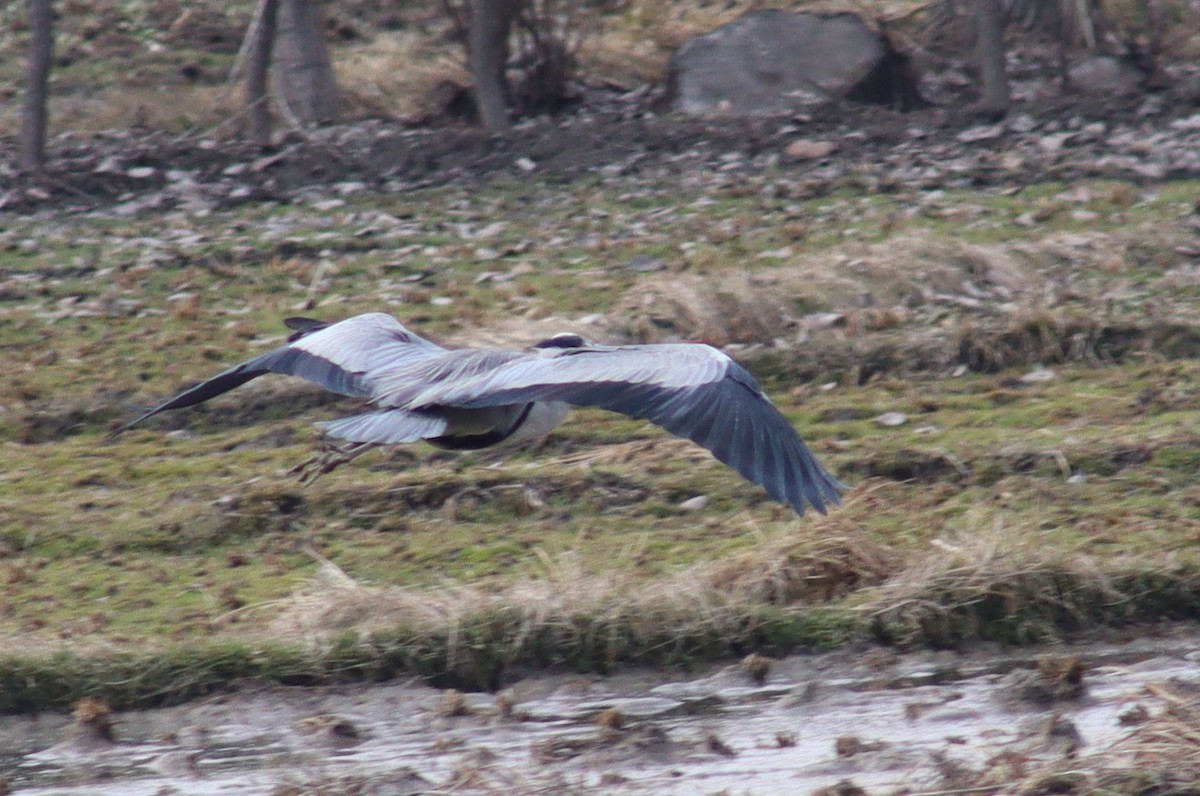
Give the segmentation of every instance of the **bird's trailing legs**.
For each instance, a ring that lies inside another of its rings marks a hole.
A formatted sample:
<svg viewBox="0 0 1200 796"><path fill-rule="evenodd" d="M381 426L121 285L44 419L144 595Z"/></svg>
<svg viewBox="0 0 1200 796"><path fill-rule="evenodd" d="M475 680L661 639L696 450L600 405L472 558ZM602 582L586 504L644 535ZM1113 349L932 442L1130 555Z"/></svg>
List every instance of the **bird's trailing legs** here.
<svg viewBox="0 0 1200 796"><path fill-rule="evenodd" d="M373 449L381 446L377 443L363 442L339 443L328 437L323 437L319 443L319 454L289 470L289 475L297 475L300 483L306 485L313 483L322 476L352 461Z"/></svg>

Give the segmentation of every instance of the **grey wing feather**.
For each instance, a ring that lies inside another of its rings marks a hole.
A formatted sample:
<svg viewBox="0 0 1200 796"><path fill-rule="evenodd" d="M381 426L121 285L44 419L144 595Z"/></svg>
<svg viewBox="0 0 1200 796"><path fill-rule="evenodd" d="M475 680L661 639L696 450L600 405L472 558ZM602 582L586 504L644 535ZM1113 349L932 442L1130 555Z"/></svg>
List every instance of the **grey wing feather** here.
<svg viewBox="0 0 1200 796"><path fill-rule="evenodd" d="M380 313L368 313L307 332L290 343L225 371L185 391L139 416L112 433L117 434L161 412L195 405L220 395L264 374L275 373L296 376L315 383L333 392L352 397L368 398L376 395L367 375L375 368L400 365L412 360L427 360L445 352L442 348L412 333L390 316Z"/></svg>
<svg viewBox="0 0 1200 796"><path fill-rule="evenodd" d="M824 514L827 504L839 504L843 485L819 464L794 428L762 392L754 376L720 352L704 345L670 345L574 350L558 357L523 357L468 381L427 389L419 398L432 404L477 407L536 401L561 401L578 406L593 406L645 419L705 447L748 480L763 486L774 499L790 504L801 515L808 504Z"/></svg>
<svg viewBox="0 0 1200 796"><path fill-rule="evenodd" d="M447 423L445 419L426 414L396 409L385 409L361 414L336 420L319 422L315 424L331 437L352 442L387 444L407 443L441 436L446 433Z"/></svg>
<svg viewBox="0 0 1200 796"><path fill-rule="evenodd" d="M501 367L525 360L528 355L516 351L471 349L439 350L431 357L407 357L405 361L389 363L387 367L372 373L370 383L373 398L379 406L415 409L438 405L455 405L435 400L427 400L428 395L459 391L465 385L473 385L493 377Z"/></svg>

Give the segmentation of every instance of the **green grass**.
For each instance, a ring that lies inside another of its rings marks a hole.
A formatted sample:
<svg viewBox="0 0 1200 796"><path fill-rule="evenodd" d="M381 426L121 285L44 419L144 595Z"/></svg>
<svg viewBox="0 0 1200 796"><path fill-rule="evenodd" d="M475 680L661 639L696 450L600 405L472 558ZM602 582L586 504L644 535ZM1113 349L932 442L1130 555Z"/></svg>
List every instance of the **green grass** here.
<svg viewBox="0 0 1200 796"><path fill-rule="evenodd" d="M1015 194L946 192L933 209L914 195L874 195L845 189L827 197L765 201L756 189L718 190L704 207L662 182L624 201L624 188L596 178L569 185L535 181L352 198L333 213L301 205L245 206L203 217L110 218L100 214L13 223L14 239L37 241L0 250L5 286L0 321L11 376L0 388L0 593L0 639L21 639L28 654L0 665L6 711L97 693L127 705L187 697L236 670L285 682L377 677L403 669L463 684L492 684L512 661L600 668L634 660L666 665L720 654L830 644L852 636L941 643L981 636L1022 642L1101 625L1188 616L1199 531L1196 332L1190 319L1195 295L1168 275L1188 261L1174 250L1189 234L1176 226L1200 189L1193 181L1143 190L1111 182L1084 183L1095 219L1083 224L1062 210L1033 225L1013 223L1025 211L1082 186L1038 185ZM313 454L313 422L354 408L278 382L244 389L201 409L173 415L109 442L103 435L142 406L279 342L287 315L338 317L382 308L435 339L454 342L488 329L515 345L597 314L592 337L728 337L822 459L853 487L842 510L801 520L694 448L629 419L583 411L538 450L456 456L421 447L367 457L305 488L286 472ZM317 577L316 553L368 588L434 595L469 587L477 600L522 599L522 587L561 578L547 562L569 561L583 581L619 574L623 585L596 603L564 610L580 628L603 628L609 642L564 635L556 623L526 645L494 603L456 608L479 626L472 659L455 659L444 624L334 629L319 647L298 646L271 628ZM974 586L913 579L944 544L998 533L1049 557L1015 556L1011 570L1043 573L997 608ZM637 627L615 600L727 562L745 562L744 590L711 626L676 604ZM974 307L936 300L908 308L905 297L932 283L945 294L1009 269L1025 282ZM883 574L862 575L860 559L808 550L827 538L886 552ZM793 315L839 311L845 324L805 334L771 319L776 306ZM124 675L158 656L197 669L190 680L169 665L127 693ZM1116 611L1084 583L1084 560L1133 602ZM917 590L932 614L891 610L882 602L908 582ZM1082 595L1068 612L1051 610L1035 595L1068 582ZM662 258L669 270L647 275L623 267L635 253ZM885 429L874 418L890 410L907 413L909 423ZM1051 381L1021 381L1040 362L1055 368ZM798 584L783 601L764 597L781 582ZM679 504L703 493L708 509L688 513ZM708 310L684 303L687 289L711 302ZM496 222L504 226L482 240L468 236ZM1049 307L1044 297L1063 284L1071 288ZM376 639L353 653L346 637Z"/></svg>

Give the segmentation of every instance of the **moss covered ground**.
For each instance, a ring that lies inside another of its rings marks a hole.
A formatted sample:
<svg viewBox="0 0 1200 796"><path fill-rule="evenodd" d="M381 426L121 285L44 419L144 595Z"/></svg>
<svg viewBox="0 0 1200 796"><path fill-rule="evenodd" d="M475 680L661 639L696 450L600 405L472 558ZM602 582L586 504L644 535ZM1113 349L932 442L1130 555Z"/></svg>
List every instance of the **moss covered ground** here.
<svg viewBox="0 0 1200 796"><path fill-rule="evenodd" d="M875 195L848 189L810 198L781 198L756 186L715 186L702 198L661 182L626 191L609 179L559 184L535 179L404 194L357 194L333 203L248 204L203 215L94 212L10 223L0 250L0 326L9 376L0 386L0 672L2 710L59 703L87 692L126 702L178 698L241 675L312 681L406 669L476 685L494 684L520 662L603 668L626 659L673 663L717 654L838 643L852 637L947 645L979 635L1031 642L1111 624L1190 616L1194 612L1200 507L1197 372L1195 182L1039 184L1022 190ZM696 448L624 417L584 411L536 449L457 455L418 446L368 456L307 486L287 472L313 454L315 421L355 408L283 379L264 379L199 409L161 418L111 441L105 435L148 403L282 341L282 318L299 313L334 318L381 309L445 344L527 344L553 331L574 330L605 341L701 340L723 345L754 371L824 462L852 487L841 510L799 519ZM327 613L342 600L379 609ZM165 661L189 662L197 687ZM320 577L331 566L347 582L339 589ZM698 494L709 499L699 512L682 505ZM139 689L122 666L147 673ZM412 604L440 606L413 617Z"/></svg>

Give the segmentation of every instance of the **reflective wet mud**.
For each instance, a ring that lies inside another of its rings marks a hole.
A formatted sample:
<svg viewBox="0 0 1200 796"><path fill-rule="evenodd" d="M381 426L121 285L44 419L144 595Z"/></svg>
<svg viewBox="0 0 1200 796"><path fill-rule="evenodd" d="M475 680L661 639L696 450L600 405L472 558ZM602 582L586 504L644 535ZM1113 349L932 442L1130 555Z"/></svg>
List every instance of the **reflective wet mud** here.
<svg viewBox="0 0 1200 796"><path fill-rule="evenodd" d="M135 794L464 793L806 793L848 780L870 792L936 790L956 771L977 770L1008 752L1027 767L1069 756L1102 752L1126 737L1137 720L1161 712L1170 701L1200 688L1200 635L1176 633L1154 639L1057 649L897 654L874 647L778 660L753 659L690 674L630 671L611 677L562 674L532 676L497 695L438 691L418 682L322 689L277 688L243 691L174 708L109 714L97 710L0 718L0 776L15 794Z"/></svg>

